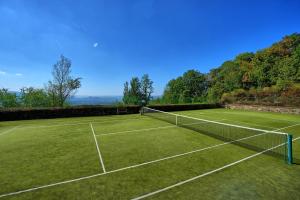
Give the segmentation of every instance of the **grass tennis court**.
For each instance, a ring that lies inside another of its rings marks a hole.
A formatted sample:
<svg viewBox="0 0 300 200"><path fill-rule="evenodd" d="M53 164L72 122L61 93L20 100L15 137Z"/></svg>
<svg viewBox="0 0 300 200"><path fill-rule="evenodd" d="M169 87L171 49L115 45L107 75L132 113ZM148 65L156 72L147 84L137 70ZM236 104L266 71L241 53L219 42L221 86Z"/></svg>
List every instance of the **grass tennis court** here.
<svg viewBox="0 0 300 200"><path fill-rule="evenodd" d="M204 134L145 116L137 115L128 115L58 119L0 122L0 199L132 199L136 198L155 199L288 199L297 199L300 195L300 138L300 117L296 115L221 109L210 109L179 112L176 113L188 116L254 128L269 130L278 130L289 133L294 135L293 149L295 165L287 165L284 160L263 154L255 156L257 152L231 143L227 143Z"/></svg>

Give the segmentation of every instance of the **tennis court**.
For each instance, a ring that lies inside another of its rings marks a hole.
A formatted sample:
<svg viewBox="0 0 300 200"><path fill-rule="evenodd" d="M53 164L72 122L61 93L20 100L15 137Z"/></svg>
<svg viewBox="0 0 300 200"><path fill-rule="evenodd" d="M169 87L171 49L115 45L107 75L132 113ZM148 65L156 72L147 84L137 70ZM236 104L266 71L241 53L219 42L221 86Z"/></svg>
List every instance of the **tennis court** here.
<svg viewBox="0 0 300 200"><path fill-rule="evenodd" d="M299 197L299 187L300 169L298 161L300 156L300 117L296 115L281 114L220 109L177 112L178 116L188 116L175 118L173 114L150 116L152 114L74 118L4 122L0 122L0 199L7 199L175 199L217 199L264 198L277 199ZM286 164L287 160L286 149L284 145L279 146L285 141L285 135L272 136L276 132L293 134L293 155L295 164L291 165ZM233 129L224 129L225 124L232 124ZM221 128L222 137L210 134L220 132ZM253 129L258 137L252 135ZM264 131L257 134L257 130Z"/></svg>

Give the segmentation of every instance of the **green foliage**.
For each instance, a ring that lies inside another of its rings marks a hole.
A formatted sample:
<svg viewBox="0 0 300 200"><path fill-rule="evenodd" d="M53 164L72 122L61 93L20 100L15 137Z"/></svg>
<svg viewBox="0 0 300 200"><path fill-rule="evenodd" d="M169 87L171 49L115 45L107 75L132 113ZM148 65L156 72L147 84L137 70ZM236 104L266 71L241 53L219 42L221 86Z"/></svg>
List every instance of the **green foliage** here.
<svg viewBox="0 0 300 200"><path fill-rule="evenodd" d="M123 98L124 99L122 99L125 104L129 104L130 101L129 96L129 85L127 81L126 81L124 85Z"/></svg>
<svg viewBox="0 0 300 200"><path fill-rule="evenodd" d="M24 108L22 107L11 109L0 110L0 117L1 115L0 121L14 121L19 120L40 119L60 118L69 117L77 117L103 115L107 115L130 114L137 114L140 110L140 106L125 106L122 104L116 104L114 105L96 105L76 106L60 108Z"/></svg>
<svg viewBox="0 0 300 200"><path fill-rule="evenodd" d="M141 98L142 102L143 102L147 105L151 99L151 94L152 94L154 90L153 85L153 81L150 79L148 74L144 74L141 79Z"/></svg>
<svg viewBox="0 0 300 200"><path fill-rule="evenodd" d="M4 108L13 107L19 107L17 106L26 107L54 107L58 106L63 107L68 105L67 99L74 95L76 91L81 85L81 78L72 78L70 74L71 74L71 60L70 60L62 55L60 59L53 67L52 76L53 74L53 81L49 81L45 89L36 89L32 87L26 88L22 88L19 97L14 93L10 93L7 89L0 89L0 107L6 107Z"/></svg>
<svg viewBox="0 0 300 200"><path fill-rule="evenodd" d="M6 89L2 88L1 90L0 88L0 109L1 107L5 108L14 107L18 107L19 105L16 94L14 93L9 92L8 89Z"/></svg>
<svg viewBox="0 0 300 200"><path fill-rule="evenodd" d="M207 100L210 103L218 103L221 97L224 92L224 90L221 84L219 83L217 83L213 85L208 89Z"/></svg>
<svg viewBox="0 0 300 200"><path fill-rule="evenodd" d="M179 99L181 94L183 91L183 84L182 77L178 77L177 79L173 79L169 81L165 89L163 96L163 100L165 103L169 103L174 104L179 103Z"/></svg>
<svg viewBox="0 0 300 200"><path fill-rule="evenodd" d="M67 99L74 95L77 89L81 87L81 78L72 78L71 75L71 60L70 60L62 55L61 54L60 60L55 64L54 64L52 73L53 77L53 81L49 81L48 84L47 88L48 92L51 97L52 101L52 106L58 106L63 107L65 104Z"/></svg>
<svg viewBox="0 0 300 200"><path fill-rule="evenodd" d="M148 74L144 74L141 79L141 80L137 77L133 77L130 82L130 86L127 81L126 83L125 81L123 95L123 100L124 104L129 105L131 104L134 105L148 104L152 97L153 90L153 81L150 79Z"/></svg>
<svg viewBox="0 0 300 200"><path fill-rule="evenodd" d="M300 106L300 88L296 85L289 82L279 82L278 84L270 87L258 88L257 89L253 88L249 90L239 89L234 90L231 92L222 94L221 103L232 103L255 104L273 105L290 106Z"/></svg>
<svg viewBox="0 0 300 200"><path fill-rule="evenodd" d="M190 70L186 72L181 76L168 82L163 95L164 102L173 104L180 103L190 103L198 101L201 97L206 96L208 84L207 78L205 74L203 74L196 70Z"/></svg>
<svg viewBox="0 0 300 200"><path fill-rule="evenodd" d="M20 97L21 105L24 107L50 107L51 105L51 99L47 92L45 90L41 89L36 89L32 87L28 87L30 88L22 88Z"/></svg>
<svg viewBox="0 0 300 200"><path fill-rule="evenodd" d="M285 37L280 41L274 44L270 47L259 51L255 53L248 52L237 55L235 59L224 62L220 67L213 69L207 74L202 74L195 70L190 70L186 72L181 76L175 79L170 80L167 85L164 92L163 99L163 103L180 103L203 102L208 102L213 103L221 101L233 101L240 98L240 92L252 94L255 89L257 95L275 95L280 96L281 92L286 90L300 81L300 34L296 33ZM263 88L262 92L259 91Z"/></svg>
<svg viewBox="0 0 300 200"><path fill-rule="evenodd" d="M150 105L154 105L165 104L163 99L160 97L156 97L158 98L151 99L149 103Z"/></svg>
<svg viewBox="0 0 300 200"><path fill-rule="evenodd" d="M133 77L130 82L129 96L128 97L129 101L128 104L139 105L141 102L141 85L140 81L138 77Z"/></svg>

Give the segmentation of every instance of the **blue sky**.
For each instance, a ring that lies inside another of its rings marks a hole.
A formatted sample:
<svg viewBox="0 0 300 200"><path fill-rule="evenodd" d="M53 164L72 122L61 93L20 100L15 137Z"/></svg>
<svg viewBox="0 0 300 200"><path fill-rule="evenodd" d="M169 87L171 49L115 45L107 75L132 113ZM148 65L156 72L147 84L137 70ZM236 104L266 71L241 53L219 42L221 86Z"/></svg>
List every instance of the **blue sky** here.
<svg viewBox="0 0 300 200"><path fill-rule="evenodd" d="M29 0L0 0L0 87L16 90L24 86L32 86L42 88L51 78L52 67L62 53L72 60L73 75L83 77L82 85L77 94L82 95L121 95L124 82L132 77L148 73L154 82L155 94L158 95L162 93L166 83L189 69L196 69L205 73L242 52L253 51L266 47L279 40L285 35L300 31L300 1L280 0L241 1L235 0L211 0L207 1L195 0L124 0L120 1L112 0L103 1L97 0L53 0L49 1Z"/></svg>

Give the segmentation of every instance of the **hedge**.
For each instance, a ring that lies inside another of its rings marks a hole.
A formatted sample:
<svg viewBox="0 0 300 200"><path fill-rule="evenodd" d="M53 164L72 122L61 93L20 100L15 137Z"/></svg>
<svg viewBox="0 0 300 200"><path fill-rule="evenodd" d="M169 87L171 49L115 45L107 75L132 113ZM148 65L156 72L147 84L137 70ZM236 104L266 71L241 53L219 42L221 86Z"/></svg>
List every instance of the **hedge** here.
<svg viewBox="0 0 300 200"><path fill-rule="evenodd" d="M35 119L39 119L60 118L72 117L95 116L107 115L128 114L134 114L139 113L140 107L138 106L128 106L124 107L112 106L85 106L83 107L79 107L57 108L51 108L29 109L6 109L0 110L0 121L24 120Z"/></svg>
<svg viewBox="0 0 300 200"><path fill-rule="evenodd" d="M21 108L9 109L0 109L0 121L26 120L33 119L39 119L60 118L73 117L96 116L108 115L129 114L135 114L139 113L141 106L73 106L75 107L61 108L38 108L40 109L35 108L31 109L27 108L19 109ZM152 107L151 108L169 112L171 111L175 111L194 110L201 109L218 108L222 106L219 104L172 104L170 105L153 105L148 107Z"/></svg>
<svg viewBox="0 0 300 200"><path fill-rule="evenodd" d="M204 109L220 108L224 106L220 104L169 104L167 105L152 105L148 106L148 107L159 110L168 112L175 111L195 110Z"/></svg>

